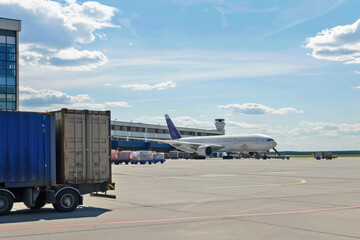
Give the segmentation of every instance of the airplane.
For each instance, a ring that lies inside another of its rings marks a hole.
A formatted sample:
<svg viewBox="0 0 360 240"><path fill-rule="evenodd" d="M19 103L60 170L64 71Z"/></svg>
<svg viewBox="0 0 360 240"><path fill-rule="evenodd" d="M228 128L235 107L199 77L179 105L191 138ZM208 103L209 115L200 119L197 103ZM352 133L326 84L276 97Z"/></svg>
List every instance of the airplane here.
<svg viewBox="0 0 360 240"><path fill-rule="evenodd" d="M281 155L275 148L277 144L274 139L268 136L260 134L232 135L202 136L190 137L186 137L182 138L169 116L168 114L165 114L165 117L170 135L171 140L150 139L145 139L147 140L156 142L161 143L165 143L169 144L179 150L189 153L194 153L200 156L210 156L214 152L238 152L251 155L256 154L260 152L263 153L267 152L272 148L277 154Z"/></svg>

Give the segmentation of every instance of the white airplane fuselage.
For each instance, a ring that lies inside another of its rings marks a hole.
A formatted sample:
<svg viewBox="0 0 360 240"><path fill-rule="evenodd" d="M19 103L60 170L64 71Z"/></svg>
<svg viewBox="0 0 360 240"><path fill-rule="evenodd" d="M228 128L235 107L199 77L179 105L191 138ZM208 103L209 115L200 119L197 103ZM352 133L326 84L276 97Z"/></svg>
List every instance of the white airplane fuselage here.
<svg viewBox="0 0 360 240"><path fill-rule="evenodd" d="M178 139L177 141L182 142L186 142L199 143L205 145L209 144L210 145L221 145L224 147L217 149L212 150L215 152L266 152L274 147L278 144L270 137L265 135L259 134L250 134L248 135L228 135L230 136L222 135L222 136L186 137ZM177 147L178 149L186 151L188 149L180 147Z"/></svg>

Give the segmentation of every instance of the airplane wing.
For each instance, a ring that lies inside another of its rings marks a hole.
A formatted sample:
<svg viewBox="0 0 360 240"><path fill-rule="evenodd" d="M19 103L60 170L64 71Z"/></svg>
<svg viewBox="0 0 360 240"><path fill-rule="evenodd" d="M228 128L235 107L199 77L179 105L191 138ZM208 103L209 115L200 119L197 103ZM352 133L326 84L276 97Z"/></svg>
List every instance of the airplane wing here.
<svg viewBox="0 0 360 240"><path fill-rule="evenodd" d="M202 143L188 142L184 141L174 140L166 140L154 139L150 139L138 138L128 137L128 139L140 140L145 141L149 141L161 143L165 143L169 144L174 147L184 151L187 152L195 152L199 146L208 146L212 147L213 150L217 150L216 151L221 149L225 147L222 145L214 144L208 143L210 144Z"/></svg>

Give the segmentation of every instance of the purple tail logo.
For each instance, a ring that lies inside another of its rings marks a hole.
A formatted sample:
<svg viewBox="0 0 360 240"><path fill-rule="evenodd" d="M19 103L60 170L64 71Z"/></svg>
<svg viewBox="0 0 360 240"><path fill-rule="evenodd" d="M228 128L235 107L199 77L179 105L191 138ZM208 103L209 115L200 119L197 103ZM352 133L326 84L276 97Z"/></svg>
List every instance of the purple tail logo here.
<svg viewBox="0 0 360 240"><path fill-rule="evenodd" d="M180 139L181 137L181 136L177 130L175 126L171 120L168 114L165 114L165 117L167 124L171 139Z"/></svg>

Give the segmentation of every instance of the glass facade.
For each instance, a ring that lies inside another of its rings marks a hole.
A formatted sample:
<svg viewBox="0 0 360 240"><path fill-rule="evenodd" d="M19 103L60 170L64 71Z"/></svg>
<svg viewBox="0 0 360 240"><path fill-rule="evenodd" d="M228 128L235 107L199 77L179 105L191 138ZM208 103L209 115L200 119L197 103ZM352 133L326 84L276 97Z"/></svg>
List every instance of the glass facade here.
<svg viewBox="0 0 360 240"><path fill-rule="evenodd" d="M16 92L17 87L16 84L17 65L16 60L16 31L0 30L0 110L16 110L17 103Z"/></svg>

